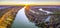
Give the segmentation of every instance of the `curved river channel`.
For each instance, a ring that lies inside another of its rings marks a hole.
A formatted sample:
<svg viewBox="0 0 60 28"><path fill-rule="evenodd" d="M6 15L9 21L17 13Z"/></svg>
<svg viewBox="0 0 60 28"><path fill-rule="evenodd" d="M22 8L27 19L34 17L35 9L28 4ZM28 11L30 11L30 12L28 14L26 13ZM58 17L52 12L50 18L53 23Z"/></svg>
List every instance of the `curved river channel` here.
<svg viewBox="0 0 60 28"><path fill-rule="evenodd" d="M19 10L15 18L14 23L13 23L11 28L37 28L39 27L35 26L35 24L29 21L25 14L24 9L23 7L21 10Z"/></svg>

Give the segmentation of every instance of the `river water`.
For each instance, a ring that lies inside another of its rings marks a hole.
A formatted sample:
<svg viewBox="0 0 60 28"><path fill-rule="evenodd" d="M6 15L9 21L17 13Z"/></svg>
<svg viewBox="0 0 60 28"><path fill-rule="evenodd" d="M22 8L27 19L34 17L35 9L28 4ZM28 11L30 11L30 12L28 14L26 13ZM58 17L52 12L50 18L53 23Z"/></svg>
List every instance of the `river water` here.
<svg viewBox="0 0 60 28"><path fill-rule="evenodd" d="M37 28L39 27L35 26L35 24L29 21L25 14L24 8L20 9L22 10L19 10L15 18L14 23L13 23L11 28Z"/></svg>

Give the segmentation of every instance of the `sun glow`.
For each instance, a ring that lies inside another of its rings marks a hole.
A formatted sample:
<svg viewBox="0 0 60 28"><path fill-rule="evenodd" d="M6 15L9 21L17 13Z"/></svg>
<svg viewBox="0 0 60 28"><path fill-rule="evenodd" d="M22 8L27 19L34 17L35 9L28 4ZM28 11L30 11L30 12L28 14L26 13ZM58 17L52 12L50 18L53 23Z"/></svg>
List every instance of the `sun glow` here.
<svg viewBox="0 0 60 28"><path fill-rule="evenodd" d="M0 5L33 5L31 6L38 5L60 5L59 3L60 3L60 2L4 2L0 2Z"/></svg>

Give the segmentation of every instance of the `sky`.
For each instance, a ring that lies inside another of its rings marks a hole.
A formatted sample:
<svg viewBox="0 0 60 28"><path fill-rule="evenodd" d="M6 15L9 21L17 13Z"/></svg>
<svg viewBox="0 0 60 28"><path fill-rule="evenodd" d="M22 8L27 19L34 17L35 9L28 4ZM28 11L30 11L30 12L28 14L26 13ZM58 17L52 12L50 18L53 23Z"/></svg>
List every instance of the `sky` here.
<svg viewBox="0 0 60 28"><path fill-rule="evenodd" d="M8 5L9 2L9 6L11 3L12 5L14 4L15 6L16 4L27 4L28 3L28 4L46 4L46 3L50 5L50 4L56 4L56 5L59 4L60 5L58 2L60 2L60 0L0 0L0 5L5 5L5 4ZM51 3L49 4L49 3ZM53 2L53 3L52 2Z"/></svg>
<svg viewBox="0 0 60 28"><path fill-rule="evenodd" d="M19 2L39 2L44 1L42 2L46 1L48 2L51 1L56 1L54 2L58 1L56 2L60 1L60 0L0 0L1 1L8 1Z"/></svg>

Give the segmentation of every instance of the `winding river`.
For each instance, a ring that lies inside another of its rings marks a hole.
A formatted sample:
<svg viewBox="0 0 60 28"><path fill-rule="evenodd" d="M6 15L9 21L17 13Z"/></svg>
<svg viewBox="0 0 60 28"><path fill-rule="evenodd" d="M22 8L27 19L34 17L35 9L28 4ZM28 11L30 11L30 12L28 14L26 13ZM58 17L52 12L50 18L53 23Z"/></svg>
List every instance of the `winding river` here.
<svg viewBox="0 0 60 28"><path fill-rule="evenodd" d="M37 28L39 27L35 26L35 24L29 21L25 14L24 9L23 7L21 10L19 10L14 21L14 23L13 23L11 28Z"/></svg>

